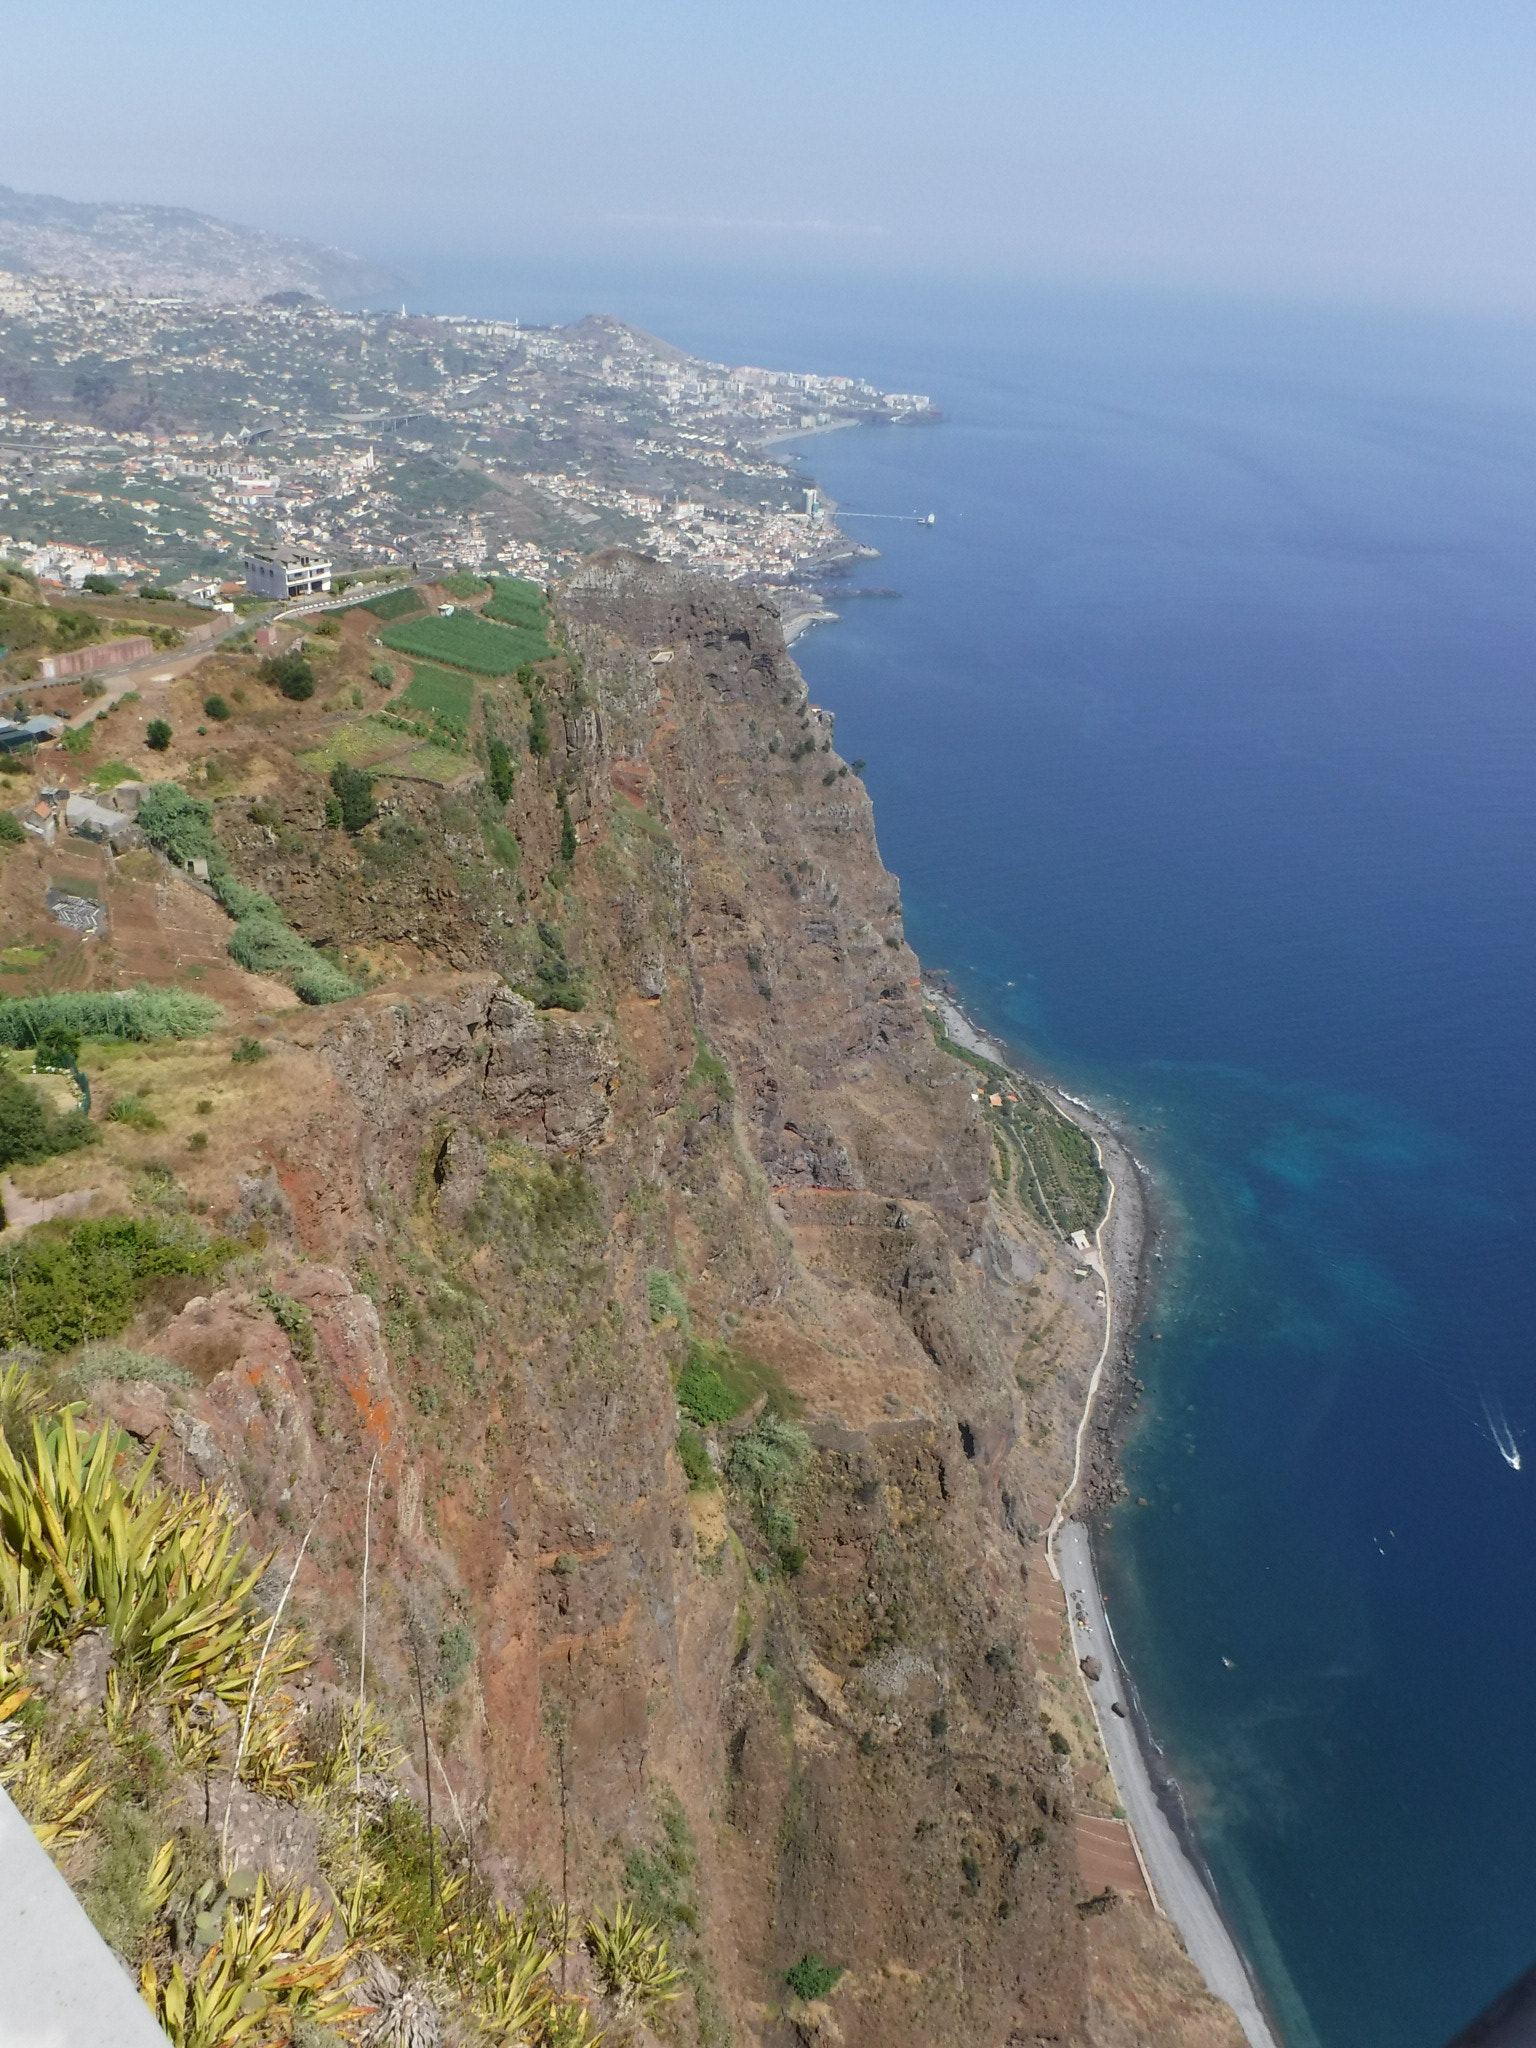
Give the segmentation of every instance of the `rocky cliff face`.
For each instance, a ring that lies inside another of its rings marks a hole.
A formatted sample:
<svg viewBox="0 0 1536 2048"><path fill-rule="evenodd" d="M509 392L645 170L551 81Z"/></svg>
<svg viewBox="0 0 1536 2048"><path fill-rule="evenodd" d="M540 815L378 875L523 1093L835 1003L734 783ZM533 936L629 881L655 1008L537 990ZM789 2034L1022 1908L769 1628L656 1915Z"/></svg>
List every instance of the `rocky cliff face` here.
<svg viewBox="0 0 1536 2048"><path fill-rule="evenodd" d="M677 2040L868 2044L1230 2042L1238 2038L1147 1908L1091 1893L1080 1872L1074 1815L1102 1769L1070 1678L1040 1668L1061 1646L1038 1537L1070 1463L1070 1431L1100 1326L1057 1238L1001 1196L973 1073L936 1045L864 788L839 758L765 604L619 556L590 564L562 594L580 678L511 801L530 910L513 936L484 873L433 848L429 895L390 910L392 878L358 895L361 935L414 949L387 987L332 1010L283 1013L252 1125L238 1219L266 1240L264 1274L153 1309L144 1334L200 1382L179 1404L139 1386L113 1396L121 1422L200 1474L232 1485L286 1561L320 1509L298 1592L338 1682L356 1684L365 1503L372 1562L368 1671L384 1702L404 1703L422 1644L433 1667L432 1729L461 1835L501 1884L587 1901L625 1889L671 1925L690 1988L663 2024ZM315 938L347 898L318 856L279 872L253 838L247 868ZM845 1973L819 1997L792 1996L785 1974L810 1957ZM551 793L562 795L581 839L573 864L558 862ZM507 987L539 959L546 1008ZM679 1375L700 1420L680 1433Z"/></svg>

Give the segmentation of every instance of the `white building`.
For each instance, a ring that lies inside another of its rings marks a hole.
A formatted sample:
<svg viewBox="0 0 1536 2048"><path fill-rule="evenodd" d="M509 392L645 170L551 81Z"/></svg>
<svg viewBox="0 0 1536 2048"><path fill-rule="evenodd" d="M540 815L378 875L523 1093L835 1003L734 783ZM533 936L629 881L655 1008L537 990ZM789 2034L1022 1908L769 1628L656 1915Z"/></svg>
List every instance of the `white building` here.
<svg viewBox="0 0 1536 2048"><path fill-rule="evenodd" d="M247 589L254 594L269 598L286 599L327 592L331 589L331 564L328 559L304 551L252 549L244 556L244 570Z"/></svg>

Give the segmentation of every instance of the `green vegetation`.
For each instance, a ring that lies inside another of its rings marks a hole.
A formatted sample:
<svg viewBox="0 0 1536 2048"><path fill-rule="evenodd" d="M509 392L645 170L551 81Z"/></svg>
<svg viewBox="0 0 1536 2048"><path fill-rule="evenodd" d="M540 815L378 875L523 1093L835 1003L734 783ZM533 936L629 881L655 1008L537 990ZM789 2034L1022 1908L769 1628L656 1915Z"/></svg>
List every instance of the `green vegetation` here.
<svg viewBox="0 0 1536 2048"><path fill-rule="evenodd" d="M1003 1160L1002 1171L993 1177L1005 1185L1011 1180L1023 1205L1063 1238L1079 1227L1092 1234L1102 1217L1107 1185L1090 1136L1055 1106L1041 1088L951 1040L938 1013L930 1011L930 1024L939 1047L980 1074L987 1094L1001 1094L1003 1107L987 1106L992 1131Z"/></svg>
<svg viewBox="0 0 1536 2048"><path fill-rule="evenodd" d="M539 654L530 656L529 643L532 637L516 629L497 625L473 612L457 611L447 617L435 615L388 627L380 637L384 645L395 651L490 676L504 676L513 673L521 661L546 658L552 652L542 640L538 640Z"/></svg>
<svg viewBox="0 0 1536 2048"><path fill-rule="evenodd" d="M532 696L528 734L529 753L536 758L546 757L550 750L550 739L547 712L542 695L536 693Z"/></svg>
<svg viewBox="0 0 1536 2048"><path fill-rule="evenodd" d="M487 749L488 777L491 789L498 802L504 804L509 801L514 791L515 772L512 751L502 739L494 738L489 741ZM16 831L16 837L24 837L18 824Z"/></svg>
<svg viewBox="0 0 1536 2048"><path fill-rule="evenodd" d="M560 860L568 866L574 862L578 843L573 819L569 807L568 799L562 797L560 805L560 813L562 824L560 848Z"/></svg>
<svg viewBox="0 0 1536 2048"><path fill-rule="evenodd" d="M381 621L399 620L424 609L424 602L418 590L409 585L364 601L356 608L368 612Z"/></svg>
<svg viewBox="0 0 1536 2048"><path fill-rule="evenodd" d="M484 579L466 571L452 574L438 579L438 587L444 591L448 597L461 602L477 599L485 594L490 586Z"/></svg>
<svg viewBox="0 0 1536 2048"><path fill-rule="evenodd" d="M373 796L373 778L365 772L349 765L338 765L331 773L330 782L339 812L339 823L354 836L372 822L377 812Z"/></svg>
<svg viewBox="0 0 1536 2048"><path fill-rule="evenodd" d="M303 1002L320 1005L344 999L358 992L357 985L288 926L273 899L237 880L213 830L211 806L171 781L156 785L145 797L137 817L148 842L185 867L194 857L207 860L210 882L223 907L237 922L227 946L232 957L248 971L285 977Z"/></svg>
<svg viewBox="0 0 1536 2048"><path fill-rule="evenodd" d="M504 577L492 579L492 598L484 609L485 616L493 618L507 625L544 636L547 619L547 607L544 593L538 585L522 579Z"/></svg>
<svg viewBox="0 0 1536 2048"><path fill-rule="evenodd" d="M221 695L213 694L204 700L203 707L205 715L216 722L224 722L231 716L230 708L227 702Z"/></svg>
<svg viewBox="0 0 1536 2048"><path fill-rule="evenodd" d="M268 657L261 662L258 672L261 682L279 690L284 697L297 702L305 701L313 696L315 686L312 666L300 653L292 652Z"/></svg>
<svg viewBox="0 0 1536 2048"><path fill-rule="evenodd" d="M163 752L169 748L173 735L172 726L162 718L149 721L146 731L146 745L152 750Z"/></svg>
<svg viewBox="0 0 1536 2048"><path fill-rule="evenodd" d="M670 1317L674 1319L686 1338L689 1332L689 1308L677 1276L670 1270L652 1267L647 1272L647 1294L650 1319L653 1325L661 1323Z"/></svg>
<svg viewBox="0 0 1536 2048"><path fill-rule="evenodd" d="M726 1345L694 1339L689 1344L687 1361L677 1384L678 1403L694 1422L707 1427L729 1420L746 1409L763 1389L749 1361Z"/></svg>
<svg viewBox="0 0 1536 2048"><path fill-rule="evenodd" d="M137 1219L114 1218L81 1222L70 1228L52 1224L39 1225L0 1255L0 1346L31 1345L44 1352L66 1352L89 1338L113 1335L131 1320L145 1291L158 1278L173 1275L206 1276L216 1272L237 1247L230 1240L207 1240L188 1231Z"/></svg>
<svg viewBox="0 0 1536 2048"><path fill-rule="evenodd" d="M841 1967L828 1964L818 1953L809 1952L785 1974L785 1981L798 1998L808 2001L823 1999L834 1988L844 1973Z"/></svg>
<svg viewBox="0 0 1536 2048"><path fill-rule="evenodd" d="M141 983L132 992L76 992L0 999L0 1046L16 1048L34 1047L62 1029L85 1038L147 1042L162 1039L186 1039L206 1035L221 1021L222 1011L207 998L174 988L155 989Z"/></svg>
<svg viewBox="0 0 1536 2048"><path fill-rule="evenodd" d="M304 1304L274 1288L270 1283L264 1283L258 1290L257 1298L289 1339L296 1356L306 1362L312 1362L316 1355L316 1346L311 1312Z"/></svg>
<svg viewBox="0 0 1536 2048"><path fill-rule="evenodd" d="M114 758L98 765L91 772L91 784L98 789L110 789L122 782L137 779L137 771L128 763Z"/></svg>
<svg viewBox="0 0 1536 2048"><path fill-rule="evenodd" d="M797 1542L798 1526L786 1503L810 1466L811 1446L804 1431L769 1411L734 1444L726 1472L732 1487L748 1503L758 1527L779 1558L782 1568L792 1573L802 1568L806 1555Z"/></svg>
<svg viewBox="0 0 1536 2048"><path fill-rule="evenodd" d="M107 1121L123 1124L142 1131L152 1131L164 1128L163 1121L143 1098L137 1094L129 1093L115 1099L107 1112Z"/></svg>
<svg viewBox="0 0 1536 2048"><path fill-rule="evenodd" d="M232 1063L243 1064L255 1064L269 1056L265 1047L253 1036L245 1035L239 1039L230 1056Z"/></svg>
<svg viewBox="0 0 1536 2048"><path fill-rule="evenodd" d="M602 1230L602 1209L597 1193L579 1159L548 1159L526 1146L498 1147L479 1198L465 1219L464 1235L477 1245L495 1240L517 1265L546 1263L562 1250L589 1242Z"/></svg>
<svg viewBox="0 0 1536 2048"><path fill-rule="evenodd" d="M0 811L0 844L23 844L27 835L21 823L10 811Z"/></svg>
<svg viewBox="0 0 1536 2048"><path fill-rule="evenodd" d="M541 1009L557 1008L575 1012L583 1010L587 1001L581 969L572 967L566 956L563 936L558 928L541 919L537 922L536 929L542 951L541 961L534 982L522 985L521 991Z"/></svg>
<svg viewBox="0 0 1536 2048"><path fill-rule="evenodd" d="M439 1667L438 1681L439 1689L443 1694L450 1694L457 1689L467 1675L475 1656L475 1643L472 1631L462 1622L455 1622L442 1632L438 1645Z"/></svg>
<svg viewBox="0 0 1536 2048"><path fill-rule="evenodd" d="M475 686L468 676L457 676L445 668L430 668L422 663L406 689L393 700L390 711L416 711L449 729L457 739L465 739L475 707Z"/></svg>
<svg viewBox="0 0 1536 2048"><path fill-rule="evenodd" d="M80 1110L62 1115L34 1088L0 1068L0 1169L19 1164L32 1164L99 1141L99 1134Z"/></svg>
<svg viewBox="0 0 1536 2048"><path fill-rule="evenodd" d="M233 959L249 972L286 979L305 1004L323 1005L342 1000L358 993L356 984L292 930L281 918L257 913L242 918L236 925L227 945Z"/></svg>
<svg viewBox="0 0 1536 2048"><path fill-rule="evenodd" d="M373 665L370 671L370 678L380 687L387 690L393 686L395 679L395 672L393 666L386 662L380 662Z"/></svg>
<svg viewBox="0 0 1536 2048"><path fill-rule="evenodd" d="M621 2019L637 2011L649 2011L680 1996L684 1981L682 1972L668 1962L668 1943L651 1923L638 1919L628 1905L620 1905L613 1915L597 1915L586 1923L583 1937L607 1994L614 1999Z"/></svg>
<svg viewBox="0 0 1536 2048"><path fill-rule="evenodd" d="M684 1423L679 1431L676 1447L691 1491L710 1491L718 1486L718 1480L709 1456L706 1441L699 1429L691 1423Z"/></svg>

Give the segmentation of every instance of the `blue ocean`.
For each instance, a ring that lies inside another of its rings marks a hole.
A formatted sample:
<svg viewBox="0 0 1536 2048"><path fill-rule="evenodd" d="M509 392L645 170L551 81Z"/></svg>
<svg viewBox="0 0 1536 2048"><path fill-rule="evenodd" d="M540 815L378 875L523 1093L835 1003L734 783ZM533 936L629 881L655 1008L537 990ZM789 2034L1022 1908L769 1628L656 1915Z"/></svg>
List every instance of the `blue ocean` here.
<svg viewBox="0 0 1536 2048"><path fill-rule="evenodd" d="M1536 805L1536 355L1529 333L1434 318L1025 292L780 290L651 277L486 278L424 286L438 309L567 316L612 309L712 358L849 372L936 398L944 424L807 437L797 459L881 556L851 579L901 596L847 600L796 652L847 757L864 756L885 860L902 878L909 934L926 964L948 969L977 1019L1118 1117L1154 1178L1164 1279L1137 1346L1147 1394L1101 1561L1114 1622L1145 1710L1187 1795L1218 1890L1291 2048L1435 2048L1536 1957Z"/></svg>

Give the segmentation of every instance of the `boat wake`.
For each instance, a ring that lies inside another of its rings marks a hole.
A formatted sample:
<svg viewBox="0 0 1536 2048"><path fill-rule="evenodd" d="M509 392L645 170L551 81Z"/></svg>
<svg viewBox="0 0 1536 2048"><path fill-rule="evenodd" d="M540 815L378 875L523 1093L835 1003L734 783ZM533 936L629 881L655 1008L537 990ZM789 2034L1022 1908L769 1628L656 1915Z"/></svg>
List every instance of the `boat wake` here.
<svg viewBox="0 0 1536 2048"><path fill-rule="evenodd" d="M1509 1425L1501 1403L1483 1398L1483 1411L1496 1446L1507 1465L1513 1470L1518 1472L1523 1468L1520 1446Z"/></svg>

